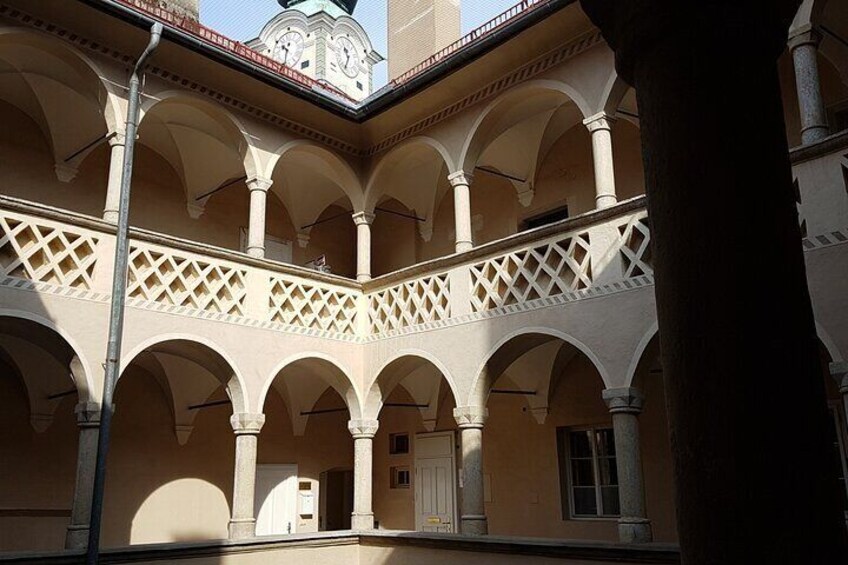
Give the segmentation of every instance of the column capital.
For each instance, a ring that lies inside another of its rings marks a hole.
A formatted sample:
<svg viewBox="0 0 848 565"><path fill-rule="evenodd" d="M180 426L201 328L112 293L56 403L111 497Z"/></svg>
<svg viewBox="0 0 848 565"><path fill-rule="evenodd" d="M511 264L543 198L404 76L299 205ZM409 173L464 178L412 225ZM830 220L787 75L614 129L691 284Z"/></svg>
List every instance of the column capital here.
<svg viewBox="0 0 848 565"><path fill-rule="evenodd" d="M448 180L452 187L456 188L458 186L470 186L473 182L474 178L473 174L468 172L462 171L458 171L453 173L448 176Z"/></svg>
<svg viewBox="0 0 848 565"><path fill-rule="evenodd" d="M848 362L836 362L829 365L830 374L836 381L838 387L841 394L848 395Z"/></svg>
<svg viewBox="0 0 848 565"><path fill-rule="evenodd" d="M101 410L99 404L94 402L80 402L75 407L75 413L77 420L78 426L82 428L92 428L100 426Z"/></svg>
<svg viewBox="0 0 848 565"><path fill-rule="evenodd" d="M644 396L637 388L615 388L604 390L602 394L604 401L612 414L622 413L639 414L642 410L644 402Z"/></svg>
<svg viewBox="0 0 848 565"><path fill-rule="evenodd" d="M379 420L350 420L348 423L348 428L354 439L373 439L377 432L379 427Z"/></svg>
<svg viewBox="0 0 848 565"><path fill-rule="evenodd" d="M299 247L304 249L308 247L311 237L309 233L297 233L296 237Z"/></svg>
<svg viewBox="0 0 848 565"><path fill-rule="evenodd" d="M238 413L231 416L230 422L234 431L235 435L258 435L260 432L265 422L265 414Z"/></svg>
<svg viewBox="0 0 848 565"><path fill-rule="evenodd" d="M602 130L610 131L617 120L614 116L605 112L600 112L585 119L583 123L591 133Z"/></svg>
<svg viewBox="0 0 848 565"><path fill-rule="evenodd" d="M125 146L126 142L126 136L125 132L121 131L110 132L110 136L108 142L111 147L121 146L121 147Z"/></svg>
<svg viewBox="0 0 848 565"><path fill-rule="evenodd" d="M366 212L358 212L351 215L356 226L365 225L371 225L376 217L374 213Z"/></svg>
<svg viewBox="0 0 848 565"><path fill-rule="evenodd" d="M246 179L246 185L250 191L259 191L266 192L270 189L273 184L273 180L257 176Z"/></svg>
<svg viewBox="0 0 848 565"><path fill-rule="evenodd" d="M823 37L821 33L816 27L811 24L806 24L793 30L791 30L787 44L790 51L793 51L799 47L806 45L811 45L817 49Z"/></svg>
<svg viewBox="0 0 848 565"><path fill-rule="evenodd" d="M484 406L463 406L454 408L453 414L459 429L482 429L488 417L488 409Z"/></svg>

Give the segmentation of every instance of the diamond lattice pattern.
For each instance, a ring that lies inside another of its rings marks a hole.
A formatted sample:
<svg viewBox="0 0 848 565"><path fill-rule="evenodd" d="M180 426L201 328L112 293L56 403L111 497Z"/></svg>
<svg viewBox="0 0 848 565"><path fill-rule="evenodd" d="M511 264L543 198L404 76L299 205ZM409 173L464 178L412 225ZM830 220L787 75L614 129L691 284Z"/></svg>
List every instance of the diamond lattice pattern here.
<svg viewBox="0 0 848 565"><path fill-rule="evenodd" d="M440 321L450 318L450 288L448 275L444 274L408 282L370 295L369 313L372 333L381 333L431 322Z"/></svg>
<svg viewBox="0 0 848 565"><path fill-rule="evenodd" d="M0 273L1 275L78 289L90 290L92 286L92 281L96 260L96 248L100 239L93 235L66 228L59 228L32 221L24 217L4 213L0 218Z"/></svg>
<svg viewBox="0 0 848 565"><path fill-rule="evenodd" d="M481 312L501 307L519 304L587 288L592 285L592 269L588 233L583 233L540 246L515 252L471 266L472 282L472 307L475 312Z"/></svg>
<svg viewBox="0 0 848 565"><path fill-rule="evenodd" d="M278 323L351 335L355 334L356 298L354 294L335 289L319 287L301 282L272 277L271 282L271 292L269 300L270 320Z"/></svg>
<svg viewBox="0 0 848 565"><path fill-rule="evenodd" d="M171 306L186 307L206 312L242 316L245 310L246 288L245 282L246 274L244 270L213 263L207 259L193 258L132 246L130 252L128 290L128 297Z"/></svg>
<svg viewBox="0 0 848 565"><path fill-rule="evenodd" d="M623 263L624 273L624 279L653 274L652 257L650 242L650 229L647 214L641 214L632 218L629 222L618 227L620 238L620 243L619 247Z"/></svg>

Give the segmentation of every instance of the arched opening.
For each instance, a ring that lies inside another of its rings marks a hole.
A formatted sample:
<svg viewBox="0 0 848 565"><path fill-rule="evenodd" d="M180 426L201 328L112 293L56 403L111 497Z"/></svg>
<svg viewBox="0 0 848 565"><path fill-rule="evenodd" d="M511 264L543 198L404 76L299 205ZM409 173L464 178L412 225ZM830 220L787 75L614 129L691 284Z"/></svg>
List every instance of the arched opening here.
<svg viewBox="0 0 848 565"><path fill-rule="evenodd" d="M0 379L0 419L4 432L0 441L0 458L3 462L0 479L0 523L4 533L0 538L0 551L60 550L64 547L66 530L70 522L74 493L79 435L75 410L77 403L90 401L88 378L73 347L55 330L36 321L0 315L0 372L5 378Z"/></svg>
<svg viewBox="0 0 848 565"><path fill-rule="evenodd" d="M356 273L356 230L352 215L362 201L362 192L357 175L345 160L328 150L316 144L305 142L292 142L276 152L280 157L271 165L270 177L273 181L271 192L287 213L287 219L272 215L273 211L268 215L267 225L282 230L283 236L297 242L293 247L292 262L304 266L323 266L324 270L343 276L354 278Z"/></svg>
<svg viewBox="0 0 848 565"><path fill-rule="evenodd" d="M456 451L456 423L453 416L456 398L452 380L434 360L416 353L401 354L383 367L372 385L366 401L366 413L378 415L380 426L374 441L373 490L375 519L381 529L413 531L458 532L458 495L457 470L460 466Z"/></svg>
<svg viewBox="0 0 848 565"><path fill-rule="evenodd" d="M490 533L494 535L589 539L613 541L618 539L617 520L619 516L618 482L612 418L603 398L605 375L591 351L577 341L556 332L533 331L515 336L505 341L490 355L473 389L472 397L489 409L483 433L483 470L485 509Z"/></svg>
<svg viewBox="0 0 848 565"><path fill-rule="evenodd" d="M412 265L420 261L453 253L452 225L440 225L440 232L436 232L435 219L437 208L450 189L448 177L452 167L448 152L440 143L430 138L413 138L388 152L380 159L370 177L366 192L366 208L373 211L375 215L372 233L373 249L373 272L377 276Z"/></svg>
<svg viewBox="0 0 848 565"><path fill-rule="evenodd" d="M243 250L244 229L247 225L249 214L249 194L245 181L256 174L256 164L244 129L230 113L211 102L187 95L163 93L152 105L145 106L140 125L133 179L134 185L130 220L132 225L234 250Z"/></svg>
<svg viewBox="0 0 848 565"><path fill-rule="evenodd" d="M0 148L4 156L0 165L0 177L4 194L97 216L102 213L108 171L109 149L106 136L114 126L115 116L103 81L88 62L71 48L39 34L8 30L0 34L0 120L5 125L0 132Z"/></svg>
<svg viewBox="0 0 848 565"><path fill-rule="evenodd" d="M103 541L108 547L152 543L180 542L226 538L232 489L235 441L229 418L233 413L244 412L244 394L240 378L217 346L189 337L181 337L151 343L130 354L117 384L104 504Z"/></svg>
<svg viewBox="0 0 848 565"><path fill-rule="evenodd" d="M270 378L260 405L267 418L259 437L256 498L257 536L280 535L350 529L353 506L353 443L347 422L359 413L358 401L351 381L346 372L335 362L327 358L307 356L284 364Z"/></svg>

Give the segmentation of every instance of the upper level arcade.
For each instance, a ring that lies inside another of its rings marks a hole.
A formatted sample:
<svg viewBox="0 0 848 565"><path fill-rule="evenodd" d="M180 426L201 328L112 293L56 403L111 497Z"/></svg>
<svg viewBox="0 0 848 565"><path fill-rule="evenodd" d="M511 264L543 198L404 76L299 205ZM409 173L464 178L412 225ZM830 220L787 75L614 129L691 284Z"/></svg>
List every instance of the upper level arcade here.
<svg viewBox="0 0 848 565"><path fill-rule="evenodd" d="M165 40L146 72L130 214L132 230L124 370L142 381L124 380L128 398L165 398L160 438L194 448L185 468L219 487L192 485L178 496L212 501L199 529L204 537L227 536L226 520L245 511L244 500L229 499L232 460L190 442L196 426L207 439L230 425L196 410L229 404L238 438L258 434L267 413L275 447L300 455L314 476L355 467L347 420L355 441L391 442L388 426L378 431L373 422L409 422L392 410L411 408L413 433L449 429L472 443L487 410L520 418L549 464L523 470L555 491L559 428L593 429L612 418L604 403L635 410L636 397L621 391L639 385L649 392L649 406L662 406L660 371L650 241L636 95L616 77L612 54L575 1L528 1L442 51L359 104L333 88L142 0L0 1L0 121L0 278L0 361L25 380L33 358L50 354L51 370L25 392L34 430L74 408L55 395L70 372L79 404L98 404L101 392L118 191L121 179L128 66L147 40L146 29L154 19L168 22ZM846 105L848 101L847 3L805 3L780 67L801 225L825 364L842 367L848 354L848 310L844 290L848 220ZM505 447L481 466L496 479L478 497L494 533L616 540L615 522L573 518L568 499L499 481L510 455ZM140 502L137 520L121 514L114 544L166 540L186 516L165 511L171 471L155 468L137 491L159 493ZM646 412L658 442L647 449L657 457L646 472L648 511L657 540L674 542L673 506L664 490L669 474L663 411ZM388 477L380 477L377 519L390 529L415 529L419 519ZM502 446L526 448L505 419L492 418ZM330 529L316 514L296 521L298 532ZM398 458L375 456L379 468L396 469ZM704 277L734 277L704 265ZM369 515L361 494L353 518ZM132 449L125 449L120 466L132 468ZM757 254L757 233L741 244ZM144 443L136 427L121 432ZM845 417L834 388L835 414ZM32 538L57 529L49 523ZM755 281L738 281L742 293Z"/></svg>

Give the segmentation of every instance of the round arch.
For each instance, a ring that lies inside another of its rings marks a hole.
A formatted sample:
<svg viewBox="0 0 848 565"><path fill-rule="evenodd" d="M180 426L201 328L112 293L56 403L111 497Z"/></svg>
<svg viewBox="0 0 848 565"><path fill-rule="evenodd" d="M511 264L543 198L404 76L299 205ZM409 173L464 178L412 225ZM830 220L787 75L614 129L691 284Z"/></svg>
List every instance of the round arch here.
<svg viewBox="0 0 848 565"><path fill-rule="evenodd" d="M438 140L429 136L417 136L406 140L383 154L377 162L367 180L364 198L364 206L366 211L372 213L380 198L389 193L377 183L383 175L391 171L393 167L398 167L405 158L409 156L409 152L417 148L424 148L440 157L442 162L448 171L455 171L456 167L453 159L446 147ZM408 207L415 208L408 203L404 202Z"/></svg>
<svg viewBox="0 0 848 565"><path fill-rule="evenodd" d="M486 147L500 135L514 126L546 109L557 107L569 101L574 102L585 118L592 114L591 106L576 89L564 82L555 80L539 79L526 82L503 93L485 107L476 118L467 135L458 162L460 169L467 172L472 171ZM529 93L549 93L554 95L552 100L541 101L541 107L529 106ZM522 108L521 104L528 104L528 108ZM555 104L560 98L564 101ZM510 110L502 110L506 106Z"/></svg>
<svg viewBox="0 0 848 565"><path fill-rule="evenodd" d="M209 369L210 374L217 378L225 388L232 404L233 413L242 413L248 411L249 403L245 381L240 371L230 355L217 344L208 338L187 334L162 334L147 339L134 347L129 353L122 356L118 380L119 383L127 368L143 353L154 350L162 345L185 343L201 347L203 353L210 355L210 359L222 361L224 367L231 372L230 377L225 381L226 376L217 375ZM186 357L198 365L203 366L199 360Z"/></svg>
<svg viewBox="0 0 848 565"><path fill-rule="evenodd" d="M77 366L72 374L80 402L93 402L99 404L100 400L93 382L91 365L76 340L67 332L50 320L28 312L8 309L0 309L0 319L5 318L25 320L36 324L58 335L70 348L74 354L73 364Z"/></svg>
<svg viewBox="0 0 848 565"><path fill-rule="evenodd" d="M313 367L306 367L321 378L326 386L332 388L342 397L350 414L350 419L361 419L362 411L362 403L355 385L350 376L351 372L342 364L330 356L319 352L304 352L296 354L285 359L278 364L264 381L256 406L257 413L262 413L270 390L276 380L287 378L282 374L289 369L306 364Z"/></svg>
<svg viewBox="0 0 848 565"><path fill-rule="evenodd" d="M0 28L0 67L6 66L20 75L20 81L17 85L17 97L11 91L9 102L29 116L38 126L48 143L57 167L75 169L93 151L95 147L73 154L96 138L121 129L121 113L116 90L96 62L71 45L39 31L5 26ZM3 55L3 46L15 45L40 52L44 57L26 55L24 67L16 64L14 57L8 58ZM65 67L55 67L57 63Z"/></svg>
<svg viewBox="0 0 848 565"><path fill-rule="evenodd" d="M538 346L550 340L557 339L572 346L588 358L600 376L605 388L609 387L612 382L606 369L601 361L587 345L567 333L552 328L540 327L528 327L512 332L504 337L487 353L483 362L479 364L474 381L470 389L468 401L469 405L484 405L492 386L503 371L489 371L488 366L503 347L521 338L529 338L527 344L521 343L520 345ZM510 363L500 363L505 371ZM517 357L509 357L514 361Z"/></svg>
<svg viewBox="0 0 848 565"><path fill-rule="evenodd" d="M326 147L314 141L302 139L298 139L287 142L273 152L274 157L268 161L264 174L265 178L271 179L276 171L279 164L290 152L301 150L307 150L315 155L327 165L331 174L330 178L348 198L355 209L361 209L363 201L363 192L359 177L348 161Z"/></svg>
<svg viewBox="0 0 848 565"><path fill-rule="evenodd" d="M378 419L386 399L406 378L411 376L423 366L428 365L438 373L440 377L439 382L443 379L447 384L456 404L461 397L454 378L444 363L435 356L428 352L416 349L406 349L397 353L389 360L384 363L377 372L376 376L369 386L365 398L364 411L364 419ZM403 363L407 364L399 371L394 372L390 370Z"/></svg>

